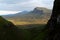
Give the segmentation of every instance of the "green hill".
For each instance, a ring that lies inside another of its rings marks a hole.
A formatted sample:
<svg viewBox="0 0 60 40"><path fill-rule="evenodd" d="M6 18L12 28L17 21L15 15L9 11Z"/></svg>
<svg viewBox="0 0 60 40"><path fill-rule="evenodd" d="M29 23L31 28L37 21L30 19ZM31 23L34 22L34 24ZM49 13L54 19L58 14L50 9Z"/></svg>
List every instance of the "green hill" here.
<svg viewBox="0 0 60 40"><path fill-rule="evenodd" d="M18 40L17 36L18 38L17 33L16 29L17 29L15 25L12 23L6 20L0 16L0 40Z"/></svg>
<svg viewBox="0 0 60 40"><path fill-rule="evenodd" d="M31 24L31 25L19 25L17 27L14 24L6 20L0 16L0 40L43 40L46 37L46 33L48 32L46 30L44 30L45 29L45 25L40 25L40 24ZM26 26L26 28L24 28ZM42 31L43 29L44 31ZM22 28L23 27L23 28Z"/></svg>

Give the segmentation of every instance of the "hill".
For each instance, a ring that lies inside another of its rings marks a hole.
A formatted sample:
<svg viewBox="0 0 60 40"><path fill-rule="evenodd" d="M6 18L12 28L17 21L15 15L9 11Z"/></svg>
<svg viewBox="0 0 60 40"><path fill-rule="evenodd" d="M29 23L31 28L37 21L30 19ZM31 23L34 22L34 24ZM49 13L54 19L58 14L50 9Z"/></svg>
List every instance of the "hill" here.
<svg viewBox="0 0 60 40"><path fill-rule="evenodd" d="M39 7L37 7L31 11L27 12L28 11L24 11L13 15L8 15L2 16L5 18L10 21L11 21L17 25L21 25L30 24L46 24L47 20L49 20L50 16L52 11L50 9Z"/></svg>
<svg viewBox="0 0 60 40"><path fill-rule="evenodd" d="M0 40L18 40L19 39L18 34L18 30L16 26L12 23L11 22L6 20L0 16Z"/></svg>
<svg viewBox="0 0 60 40"><path fill-rule="evenodd" d="M46 31L47 30L42 31L45 27L44 28L45 25L36 24L32 25L25 25L21 26L20 24L20 26L18 25L17 27L12 23L11 22L6 20L0 16L0 40L43 40L45 38L46 34L45 35ZM26 28L20 28L23 27L26 26Z"/></svg>

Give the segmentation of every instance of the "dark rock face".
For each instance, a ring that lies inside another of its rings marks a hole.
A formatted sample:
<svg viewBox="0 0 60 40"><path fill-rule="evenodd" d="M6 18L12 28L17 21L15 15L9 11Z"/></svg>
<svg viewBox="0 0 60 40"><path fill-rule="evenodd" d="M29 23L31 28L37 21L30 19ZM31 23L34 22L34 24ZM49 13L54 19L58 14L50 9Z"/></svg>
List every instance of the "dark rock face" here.
<svg viewBox="0 0 60 40"><path fill-rule="evenodd" d="M32 12L32 13L43 14L43 10L38 10L36 7Z"/></svg>
<svg viewBox="0 0 60 40"><path fill-rule="evenodd" d="M53 11L50 19L47 24L48 30L48 36L47 40L60 40L60 0L55 0L54 2Z"/></svg>
<svg viewBox="0 0 60 40"><path fill-rule="evenodd" d="M10 22L6 20L0 16L0 40L18 40L19 39L18 34L18 30L13 23Z"/></svg>

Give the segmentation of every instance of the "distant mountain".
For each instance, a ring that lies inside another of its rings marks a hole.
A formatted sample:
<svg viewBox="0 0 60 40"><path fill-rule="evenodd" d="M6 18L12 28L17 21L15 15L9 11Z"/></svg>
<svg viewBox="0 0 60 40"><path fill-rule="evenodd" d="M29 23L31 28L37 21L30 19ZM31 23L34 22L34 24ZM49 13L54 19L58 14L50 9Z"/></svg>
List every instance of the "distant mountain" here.
<svg viewBox="0 0 60 40"><path fill-rule="evenodd" d="M10 21L13 20L15 22L17 21L17 25L19 22L23 24L24 23L25 24L25 23L36 23L36 22L39 23L40 21L43 22L43 21L45 22L45 21L47 21L49 18L52 12L52 10L46 8L43 8L43 7L37 7L33 11L30 11L31 12L23 11L23 12L18 13L11 16L11 15L9 16L9 15L6 15L2 17L6 18L7 20L10 20ZM22 22L24 22L22 23ZM39 22L38 21L39 21Z"/></svg>
<svg viewBox="0 0 60 40"><path fill-rule="evenodd" d="M28 13L28 11L23 11L15 14L3 15L2 14L3 17L8 19L9 18L16 16L18 16Z"/></svg>

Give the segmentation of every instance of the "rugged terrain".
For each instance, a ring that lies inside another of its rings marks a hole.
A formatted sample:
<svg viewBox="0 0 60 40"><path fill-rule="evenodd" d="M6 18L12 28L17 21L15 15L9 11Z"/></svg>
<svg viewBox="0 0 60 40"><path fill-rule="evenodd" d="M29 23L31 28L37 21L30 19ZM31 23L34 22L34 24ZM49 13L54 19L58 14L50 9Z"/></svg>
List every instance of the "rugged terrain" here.
<svg viewBox="0 0 60 40"><path fill-rule="evenodd" d="M3 16L3 17L12 22L16 25L21 25L34 24L46 24L49 19L52 12L51 10L46 8L41 7L37 7L35 8L31 11L25 11L15 14L11 15L7 15Z"/></svg>

